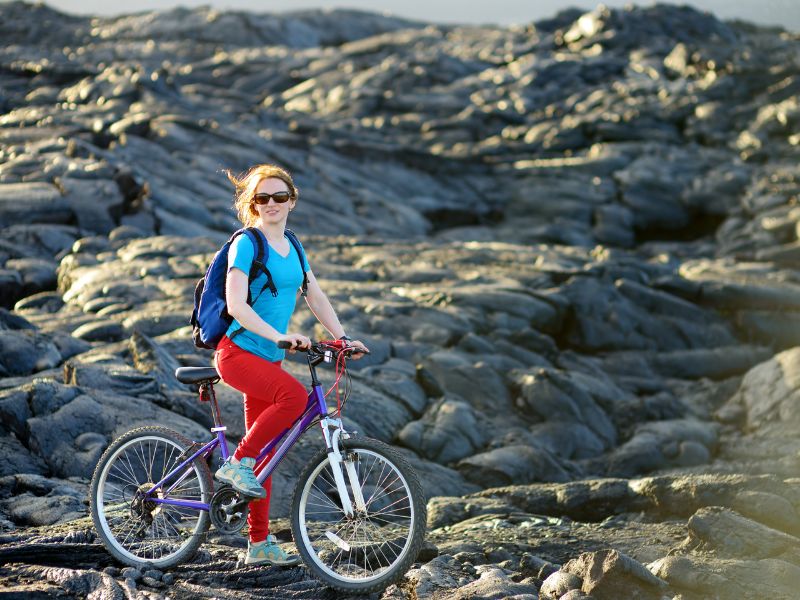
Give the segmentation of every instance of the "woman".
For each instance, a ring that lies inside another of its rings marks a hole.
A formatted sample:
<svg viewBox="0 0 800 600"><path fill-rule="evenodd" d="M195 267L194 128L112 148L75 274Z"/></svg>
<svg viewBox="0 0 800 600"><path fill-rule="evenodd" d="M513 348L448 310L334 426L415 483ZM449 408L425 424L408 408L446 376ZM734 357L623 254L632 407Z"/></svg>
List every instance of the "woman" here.
<svg viewBox="0 0 800 600"><path fill-rule="evenodd" d="M262 487L254 476L255 458L266 444L291 425L304 410L308 401L305 386L280 367L284 354L276 345L280 340L292 343L292 351L310 346L310 338L298 332L286 332L304 275L294 246L285 235L286 219L297 203L298 191L289 173L276 165L262 164L252 168L240 179L226 172L236 189L235 207L243 225L258 227L269 243L267 265L277 290L277 295L261 293L267 278L262 272L251 284L252 305L248 304L248 274L256 251L248 235L238 235L229 251L226 285L227 310L234 320L218 346L215 357L217 369L225 382L243 393L246 433L234 453L215 474L216 479L229 484L240 493L258 499L250 503L248 552L244 562L286 565L298 564L299 557L286 554L276 543L276 538L269 534L269 509L271 477L266 479ZM307 270L307 304L320 322L334 338L347 340L354 347L366 351L366 345L347 337L327 297L323 292L308 265L304 251L299 247ZM361 358L364 354L358 353L352 357Z"/></svg>

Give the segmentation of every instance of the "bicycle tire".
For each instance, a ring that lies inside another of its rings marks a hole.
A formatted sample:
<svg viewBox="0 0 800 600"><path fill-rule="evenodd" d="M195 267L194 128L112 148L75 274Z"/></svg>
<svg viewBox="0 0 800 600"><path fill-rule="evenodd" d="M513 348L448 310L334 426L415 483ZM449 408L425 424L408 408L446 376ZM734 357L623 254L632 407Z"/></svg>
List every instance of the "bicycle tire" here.
<svg viewBox="0 0 800 600"><path fill-rule="evenodd" d="M427 515L423 490L415 473L407 461L392 447L380 441L353 435L350 439L340 441L342 455L365 454L380 457L398 471L408 495L409 513L413 515L406 543L398 557L378 576L368 577L361 581L336 574L326 565L313 547L305 523L301 523L302 502L308 503L309 491L313 485L312 478L316 478L328 464L329 456L325 448L313 456L299 476L292 498L291 526L298 552L313 575L328 586L340 592L364 594L378 592L401 579L415 560L424 541ZM375 544L372 540L365 536L365 543ZM362 485L361 476L359 472L359 480ZM352 552L348 545L348 553Z"/></svg>
<svg viewBox="0 0 800 600"><path fill-rule="evenodd" d="M171 447L170 461L174 452L179 451L175 458L177 467L177 456L192 444L190 440L170 429L158 426L145 426L127 432L115 440L106 450L98 462L91 481L90 490L90 510L95 529L102 543L112 556L122 563L140 568L145 567L163 569L172 567L188 560L193 557L204 540L210 525L209 511L197 510L198 515L196 524L186 540L175 552L168 555L150 559L139 557L128 551L114 535L105 513L105 494L112 484L106 485L110 471L114 468L113 461L127 453L129 448L134 448L137 441L141 442L146 441L154 443L157 450L157 441L165 443L165 450ZM206 503L210 502L214 488L212 477L208 465L202 457L191 462L197 482L199 491L199 499ZM132 477L132 481L138 482L125 468L125 475ZM169 520L164 516L165 523Z"/></svg>

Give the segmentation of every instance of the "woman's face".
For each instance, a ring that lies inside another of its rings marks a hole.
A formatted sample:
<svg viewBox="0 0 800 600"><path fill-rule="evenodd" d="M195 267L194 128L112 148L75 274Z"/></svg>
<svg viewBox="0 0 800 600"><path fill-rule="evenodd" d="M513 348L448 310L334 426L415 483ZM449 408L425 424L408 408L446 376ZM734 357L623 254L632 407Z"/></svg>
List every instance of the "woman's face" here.
<svg viewBox="0 0 800 600"><path fill-rule="evenodd" d="M288 202L278 203L271 196L266 204L258 204L253 200L253 205L263 224L277 224L286 221L289 212L294 206L296 200L291 198ZM259 183L255 191L254 196L260 194L274 194L282 192L289 193L289 187L283 180L276 178L266 178Z"/></svg>

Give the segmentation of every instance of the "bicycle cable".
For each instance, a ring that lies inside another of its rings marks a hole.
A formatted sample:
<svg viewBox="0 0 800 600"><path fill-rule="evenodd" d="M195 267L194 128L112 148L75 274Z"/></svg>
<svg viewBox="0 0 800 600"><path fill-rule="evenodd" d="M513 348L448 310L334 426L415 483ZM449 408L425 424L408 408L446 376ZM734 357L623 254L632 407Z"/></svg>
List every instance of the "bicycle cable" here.
<svg viewBox="0 0 800 600"><path fill-rule="evenodd" d="M331 344L326 344L327 346L338 350L336 357L335 372L335 381L325 394L326 400L335 387L336 391L337 407L335 413L328 412L328 415L335 415L341 417L342 411L351 391L351 377L347 368L346 361L346 356L348 347L339 348ZM345 377L345 382L344 401L342 395L340 388L340 383L343 376Z"/></svg>
<svg viewBox="0 0 800 600"><path fill-rule="evenodd" d="M334 382L324 395L326 400L335 387L337 395L337 409L326 412L326 416L341 416L342 411L352 390L352 378L346 365L347 352L350 348L342 345L338 340L334 342L318 342L312 346L322 347L336 353L335 376ZM339 387L342 377L344 377L344 392L340 393ZM321 417L317 417L309 423L310 427L320 421Z"/></svg>

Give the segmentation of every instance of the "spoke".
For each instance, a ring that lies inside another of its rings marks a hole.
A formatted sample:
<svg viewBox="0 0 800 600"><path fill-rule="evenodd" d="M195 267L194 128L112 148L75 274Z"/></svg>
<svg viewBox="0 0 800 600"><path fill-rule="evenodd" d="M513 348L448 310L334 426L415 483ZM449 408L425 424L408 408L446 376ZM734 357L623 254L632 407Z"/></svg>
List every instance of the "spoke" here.
<svg viewBox="0 0 800 600"><path fill-rule="evenodd" d="M154 483L157 481L153 479L153 468L155 457L155 451L151 449L151 440L147 440L148 455L150 458L148 469L148 473L150 478L150 481ZM157 442L155 447L157 451Z"/></svg>
<svg viewBox="0 0 800 600"><path fill-rule="evenodd" d="M111 465L106 478L114 476L113 477L125 483L131 484L138 487L139 483L130 477L133 477L133 474L127 474L123 471L122 467L126 465L121 465L116 462ZM117 475L112 472L116 469L120 473Z"/></svg>
<svg viewBox="0 0 800 600"><path fill-rule="evenodd" d="M335 555L331 562L331 566L333 567L341 556L344 551L342 548L339 548L339 552Z"/></svg>
<svg viewBox="0 0 800 600"><path fill-rule="evenodd" d="M129 455L129 450L132 450L135 458L138 459L135 448L130 448L125 450L124 456L126 460L131 473L134 479L139 484L143 483L137 475L137 470L132 463L130 453Z"/></svg>
<svg viewBox="0 0 800 600"><path fill-rule="evenodd" d="M314 489L318 492L319 496L314 496L323 501L327 504L321 504L317 503L317 505L323 506L324 505L328 505L332 507L335 511L341 511L342 509L334 503L326 493L322 490L315 485L317 484L313 484L312 487Z"/></svg>
<svg viewBox="0 0 800 600"><path fill-rule="evenodd" d="M375 499L375 495L385 490L385 486L384 482L395 473L393 466L386 462L381 472L381 475L378 482L375 487L375 489L369 499L370 500L365 501L365 505L371 504ZM386 467L389 467L389 471L384 477L383 473ZM392 480L391 485L395 480Z"/></svg>
<svg viewBox="0 0 800 600"><path fill-rule="evenodd" d="M370 514L367 518L376 518L389 517L394 516L395 518L399 517L410 521L411 517L407 510L404 508L391 511Z"/></svg>
<svg viewBox="0 0 800 600"><path fill-rule="evenodd" d="M374 571L369 561L369 555L365 550L364 555L364 560L367 568L370 572ZM362 533L363 535L364 543L363 547L366 547L368 541L366 528L364 528Z"/></svg>
<svg viewBox="0 0 800 600"><path fill-rule="evenodd" d="M125 545L132 534L138 529L139 523L133 520L131 520L131 524L130 529L122 542L122 545L125 546ZM124 533L124 528L123 531Z"/></svg>
<svg viewBox="0 0 800 600"><path fill-rule="evenodd" d="M392 526L398 528L410 529L411 518L407 517L404 517L403 520L408 521L408 524L403 524L396 520L391 520L385 519L381 517L370 516L367 518L371 521L378 521L384 523L384 525L378 525L378 527Z"/></svg>
<svg viewBox="0 0 800 600"><path fill-rule="evenodd" d="M124 486L122 487L116 483L110 482L106 479L106 485L103 490L103 498L109 497L109 501L113 498L112 494L117 493L120 498L124 500Z"/></svg>
<svg viewBox="0 0 800 600"><path fill-rule="evenodd" d="M368 504L365 502L366 506L375 502L380 498L396 491L403 490L405 489L399 474L390 482L386 485L379 488L374 491ZM400 481L400 484L397 489L391 492L390 491L391 486L398 481ZM378 489L380 489L382 493L378 493Z"/></svg>
<svg viewBox="0 0 800 600"><path fill-rule="evenodd" d="M133 446L134 454L140 463L145 477L149 477L149 474L147 473L146 460L143 449L142 448L142 444L138 444Z"/></svg>
<svg viewBox="0 0 800 600"><path fill-rule="evenodd" d="M142 461L142 466L148 479L146 480L151 483L154 483L152 479L152 474L148 462L149 448L150 440L146 440L147 448L147 454L144 443L138 445L138 447L141 453Z"/></svg>
<svg viewBox="0 0 800 600"><path fill-rule="evenodd" d="M307 515L322 514L324 515L328 515L332 512L328 510L324 511L312 511L306 510L305 513Z"/></svg>
<svg viewBox="0 0 800 600"><path fill-rule="evenodd" d="M162 472L158 477L158 480L160 480L168 475L172 475L171 471L172 471L174 467L173 455L176 450L174 446L169 445L165 447L163 463ZM167 455L166 448L169 448L169 455ZM165 481L165 485L167 485Z"/></svg>
<svg viewBox="0 0 800 600"><path fill-rule="evenodd" d="M351 548L349 552L348 550L348 561L347 563L349 572L351 569L352 560L354 553L352 547ZM357 524L353 524L353 534L357 528Z"/></svg>
<svg viewBox="0 0 800 600"><path fill-rule="evenodd" d="M317 507L324 509L328 509L328 513L329 512L336 514L343 513L342 509L328 503L311 502L307 502L307 505Z"/></svg>
<svg viewBox="0 0 800 600"><path fill-rule="evenodd" d="M390 561L386 556L382 549L381 545L383 544L379 543L374 545L377 549L379 553L380 552L384 559L386 563L387 567L392 565L394 561ZM375 541L371 539L370 537L370 541Z"/></svg>
<svg viewBox="0 0 800 600"><path fill-rule="evenodd" d="M132 464L128 455L128 450L126 449L124 453L119 456L119 461L121 465L126 468L132 478L132 482L137 488L141 482L139 482ZM126 462L121 462L124 460Z"/></svg>
<svg viewBox="0 0 800 600"><path fill-rule="evenodd" d="M350 566L352 560L353 552L352 547L348 552L347 554L348 558L347 565ZM351 522L349 523L348 524L348 528L351 527L355 530L355 523ZM352 539L351 536L348 536L347 539Z"/></svg>
<svg viewBox="0 0 800 600"><path fill-rule="evenodd" d="M372 463L370 466L368 471L364 477L364 478L362 482L362 487L363 489L363 484L367 482L374 468L378 461L376 457L372 456Z"/></svg>
<svg viewBox="0 0 800 600"><path fill-rule="evenodd" d="M332 488L336 488L335 479L333 475L333 468L329 461L327 466L319 473L318 477L320 478Z"/></svg>
<svg viewBox="0 0 800 600"><path fill-rule="evenodd" d="M378 510L367 514L383 514L388 512L392 512L406 508L410 508L410 503L408 507L399 507L390 511L386 511L393 506L401 502L405 502L409 500L409 497L404 496L385 506Z"/></svg>
<svg viewBox="0 0 800 600"><path fill-rule="evenodd" d="M177 449L176 447L170 444L166 444L164 452L164 474L171 472L173 463L172 458L174 453ZM167 455L167 450L169 450L169 455Z"/></svg>
<svg viewBox="0 0 800 600"><path fill-rule="evenodd" d="M375 484L375 489L369 499L365 500L365 505L368 505L372 500L374 495L381 486L381 482L384 478L384 472L389 463L384 463L380 473L378 477L378 483ZM391 470L390 473L391 475Z"/></svg>

